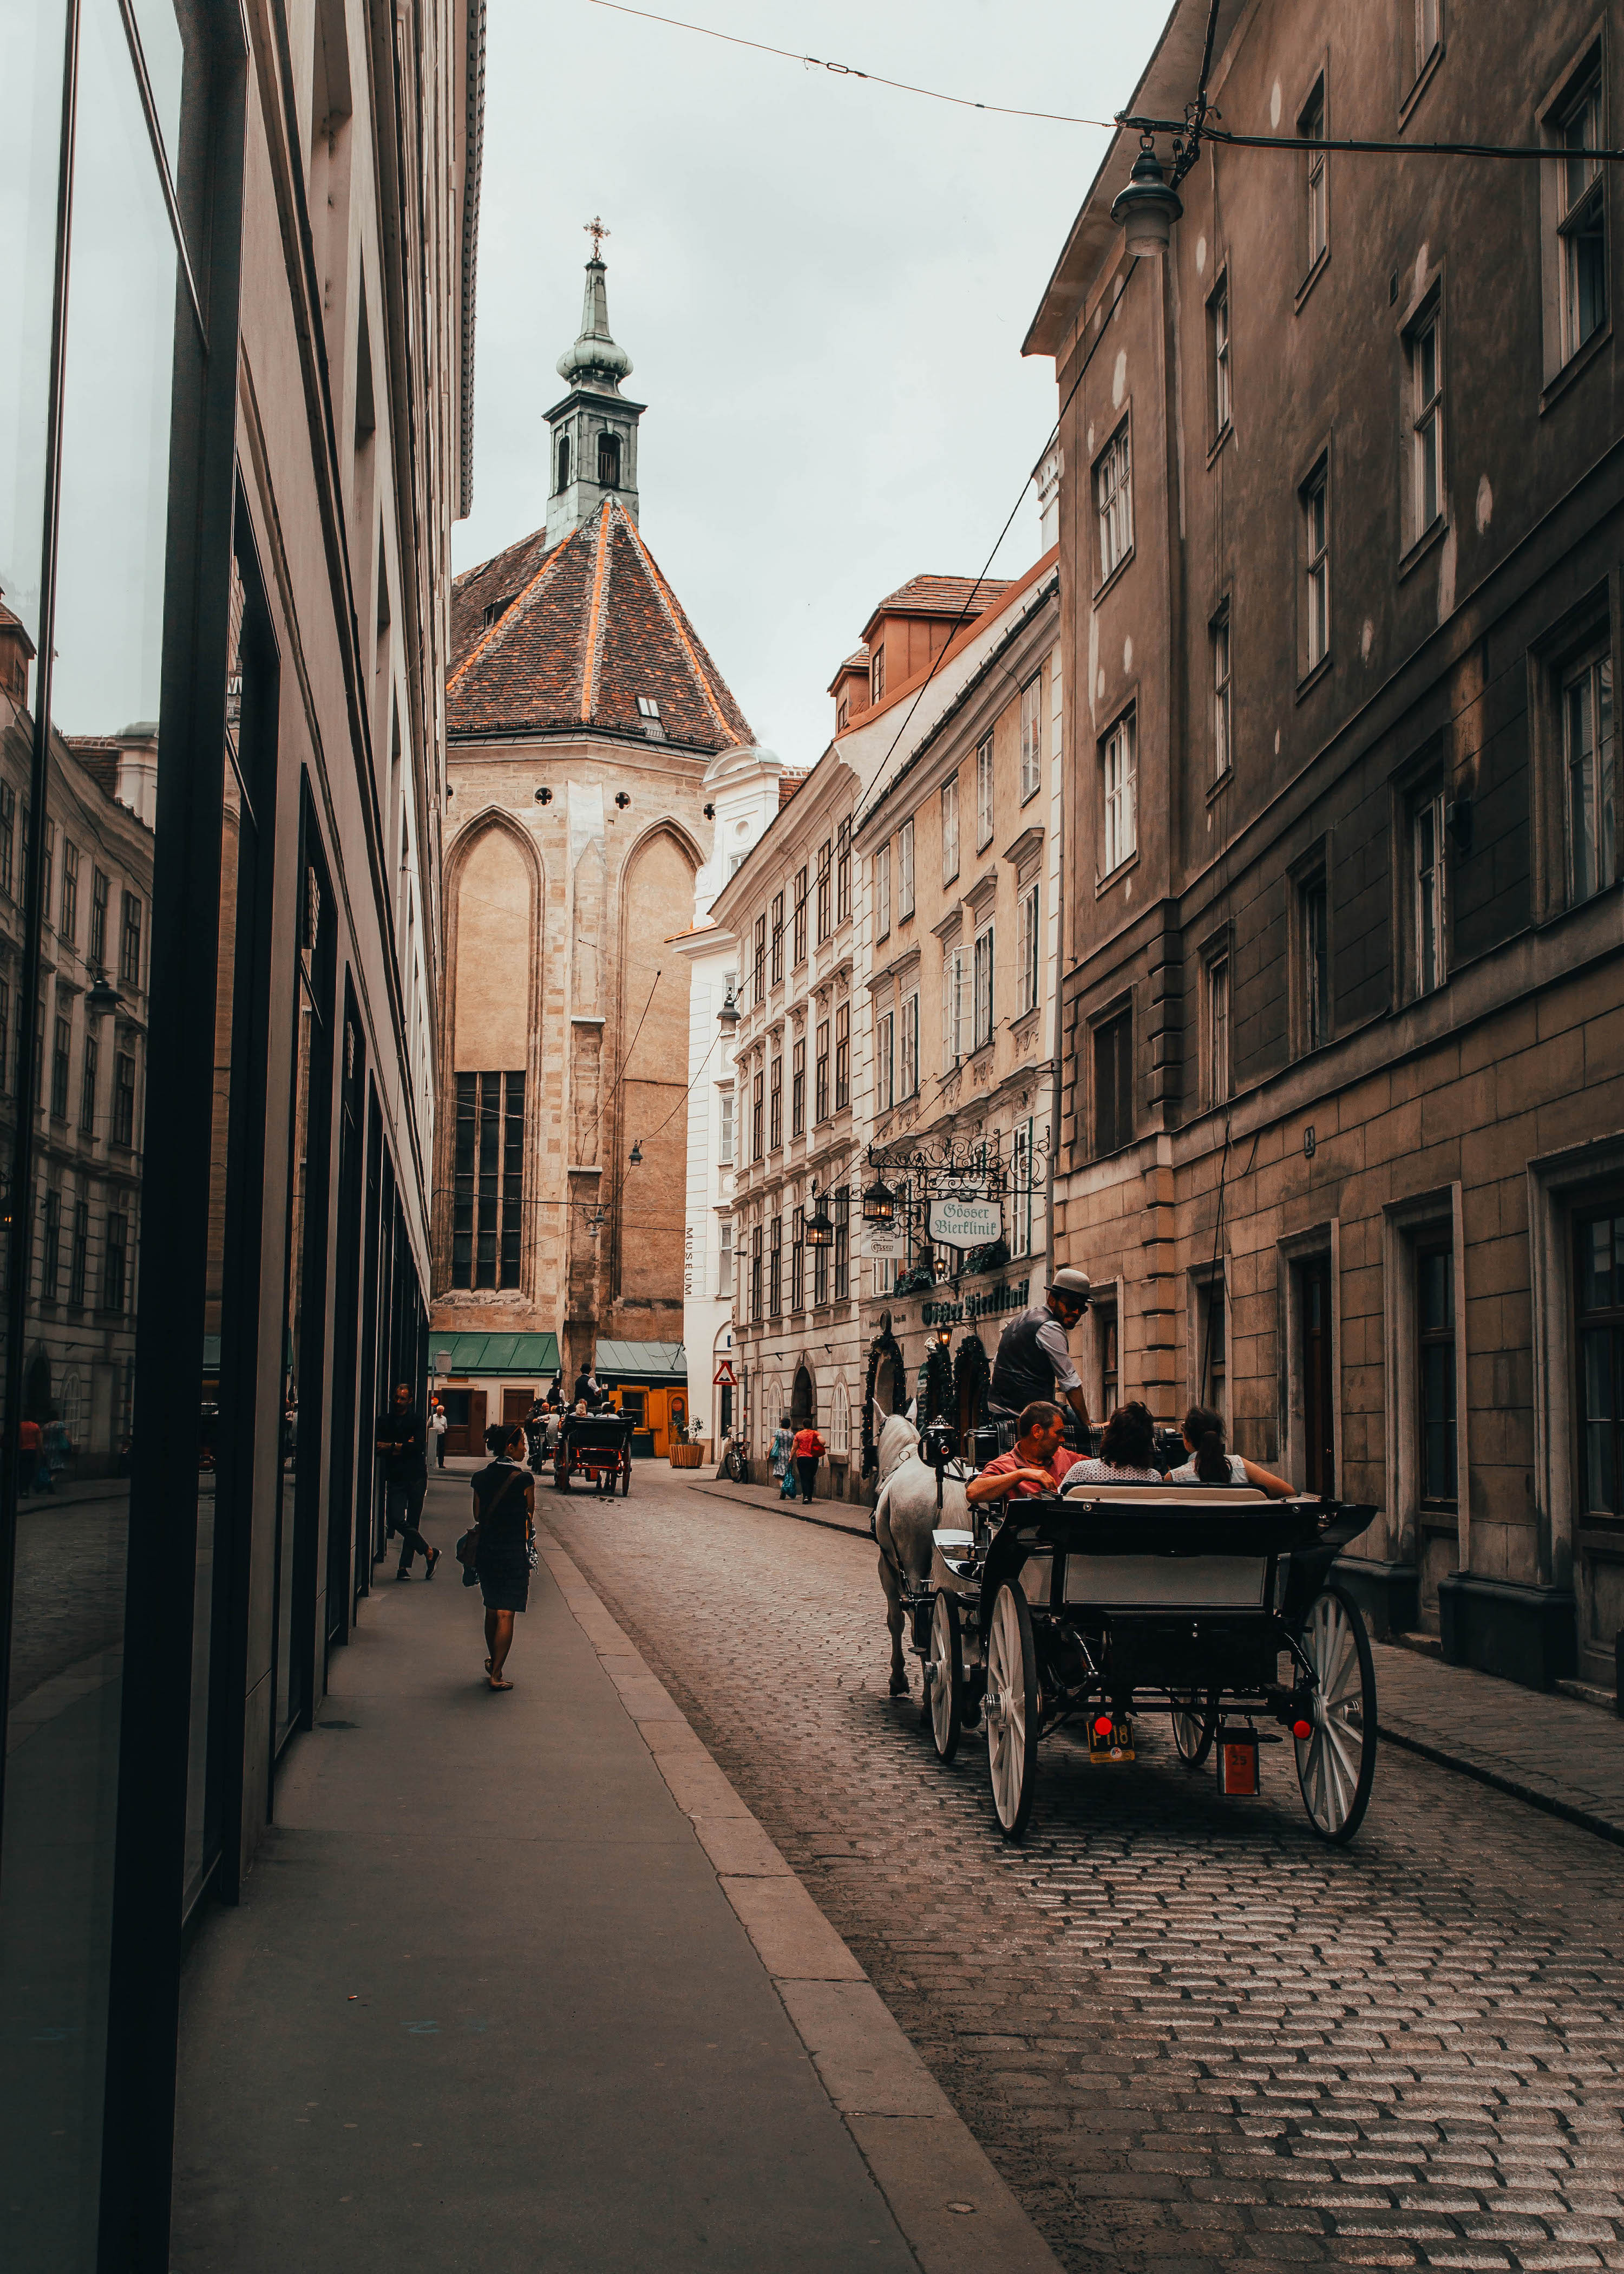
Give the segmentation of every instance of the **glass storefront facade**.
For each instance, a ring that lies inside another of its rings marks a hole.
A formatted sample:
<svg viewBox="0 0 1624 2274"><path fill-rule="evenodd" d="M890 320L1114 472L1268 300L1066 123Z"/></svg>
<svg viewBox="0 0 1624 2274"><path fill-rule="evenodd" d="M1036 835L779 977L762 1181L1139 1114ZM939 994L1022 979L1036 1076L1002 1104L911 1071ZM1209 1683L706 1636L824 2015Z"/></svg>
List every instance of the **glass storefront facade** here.
<svg viewBox="0 0 1624 2274"><path fill-rule="evenodd" d="M267 545L269 451L245 432L244 229L252 72L242 11L220 0L0 0L0 195L11 303L0 350L0 2205L7 2263L37 2274L164 2270L177 2021L184 1950L210 1899L234 1900L274 1799L276 1761L312 1716L383 1544L369 1425L387 1383L425 1377L427 1130L411 1120L435 1086L405 1038L429 1023L395 972L392 922L367 901L376 834L352 793L375 764L364 699L323 740L289 626L347 612ZM364 11L271 8L296 58L287 86L295 169L331 160L337 104L312 121L296 63L303 38L329 72ZM374 393L364 301L357 332L355 513L368 515L366 574L384 576L378 482L358 405ZM439 756L402 748L403 699L393 724L395 796L424 814L442 794ZM415 667L380 639L365 697ZM300 282L276 266L254 288L297 299ZM313 463L333 424L308 417Z"/></svg>

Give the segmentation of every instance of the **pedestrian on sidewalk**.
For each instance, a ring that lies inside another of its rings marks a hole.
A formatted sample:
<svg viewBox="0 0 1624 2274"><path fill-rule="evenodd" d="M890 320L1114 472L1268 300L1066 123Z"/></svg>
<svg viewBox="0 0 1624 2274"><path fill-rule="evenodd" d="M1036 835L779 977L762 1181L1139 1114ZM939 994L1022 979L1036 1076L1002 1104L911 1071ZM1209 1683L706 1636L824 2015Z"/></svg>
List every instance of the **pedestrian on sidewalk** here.
<svg viewBox="0 0 1624 2274"><path fill-rule="evenodd" d="M431 1547L419 1529L427 1482L425 1421L414 1404L410 1385L402 1382L396 1386L393 1404L379 1417L375 1434L385 1480L387 1537L400 1532L402 1545L396 1580L409 1580L414 1555L422 1554L425 1563L425 1579L432 1579L441 1551Z"/></svg>
<svg viewBox="0 0 1624 2274"><path fill-rule="evenodd" d="M440 1398L435 1397L432 1404L429 1427L434 1441L437 1469L443 1470L445 1464L445 1439L448 1427L448 1417Z"/></svg>
<svg viewBox="0 0 1624 2274"><path fill-rule="evenodd" d="M785 1414L780 1419L770 1449L770 1472L779 1480L780 1499L793 1501L797 1495L796 1472L793 1457L794 1432L790 1416Z"/></svg>
<svg viewBox="0 0 1624 2274"><path fill-rule="evenodd" d="M504 1671L513 1640L515 1615L527 1610L534 1532L534 1480L525 1462L526 1442L523 1428L511 1424L495 1424L486 1430L486 1446L493 1458L473 1477L475 1547L474 1564L485 1607L485 1673L492 1691L513 1688Z"/></svg>
<svg viewBox="0 0 1624 2274"><path fill-rule="evenodd" d="M819 1461L827 1449L813 1423L808 1420L793 1436L793 1448L795 1466L799 1475L801 1497L809 1503L813 1500L815 1480Z"/></svg>
<svg viewBox="0 0 1624 2274"><path fill-rule="evenodd" d="M44 1456L43 1434L38 1420L25 1417L19 1429L19 1487L20 1492L54 1490L49 1464Z"/></svg>

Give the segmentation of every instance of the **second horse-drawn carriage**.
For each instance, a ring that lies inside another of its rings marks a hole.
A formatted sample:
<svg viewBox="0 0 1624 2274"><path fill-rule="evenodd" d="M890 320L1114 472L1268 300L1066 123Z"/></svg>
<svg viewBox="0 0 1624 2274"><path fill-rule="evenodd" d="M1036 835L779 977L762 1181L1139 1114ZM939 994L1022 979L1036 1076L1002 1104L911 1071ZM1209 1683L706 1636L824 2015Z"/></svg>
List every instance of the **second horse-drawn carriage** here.
<svg viewBox="0 0 1624 2274"><path fill-rule="evenodd" d="M632 1419L609 1407L592 1412L565 1415L553 1452L553 1482L556 1489L569 1491L573 1480L584 1481L593 1492L613 1494L618 1487L622 1496L628 1496L630 1488Z"/></svg>

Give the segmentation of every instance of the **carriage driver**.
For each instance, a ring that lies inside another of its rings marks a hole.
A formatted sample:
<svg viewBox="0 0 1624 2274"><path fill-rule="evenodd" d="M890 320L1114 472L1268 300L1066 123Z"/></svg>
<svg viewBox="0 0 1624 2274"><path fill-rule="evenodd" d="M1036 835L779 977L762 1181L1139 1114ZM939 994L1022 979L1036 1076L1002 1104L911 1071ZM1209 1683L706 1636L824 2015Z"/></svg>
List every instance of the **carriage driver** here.
<svg viewBox="0 0 1624 2274"><path fill-rule="evenodd" d="M1062 1443L1064 1423L1060 1408L1049 1399L1037 1399L1027 1404L1019 1415L1015 1448L993 1458L966 1487L966 1497L972 1504L1007 1497L1023 1498L1057 1493L1079 1457Z"/></svg>
<svg viewBox="0 0 1624 2274"><path fill-rule="evenodd" d="M1024 1410L1036 1401L1064 1400L1085 1431L1090 1425L1083 1388L1068 1351L1067 1335L1080 1321L1088 1307L1091 1283L1086 1274L1069 1267L1056 1271L1049 1283L1046 1303L1023 1311L1002 1331L989 1390L990 1405L1025 1418Z"/></svg>

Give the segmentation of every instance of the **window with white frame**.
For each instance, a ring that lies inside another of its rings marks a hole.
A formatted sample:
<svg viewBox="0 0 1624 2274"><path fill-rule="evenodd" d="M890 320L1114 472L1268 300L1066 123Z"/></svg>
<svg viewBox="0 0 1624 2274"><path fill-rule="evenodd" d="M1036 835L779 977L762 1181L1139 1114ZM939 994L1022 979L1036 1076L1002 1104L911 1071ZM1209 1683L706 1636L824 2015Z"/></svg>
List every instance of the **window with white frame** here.
<svg viewBox="0 0 1624 2274"><path fill-rule="evenodd" d="M1328 189L1326 151L1327 112L1324 77L1319 79L1297 121L1297 139L1311 146L1303 153L1306 235L1306 270L1312 272L1328 250Z"/></svg>
<svg viewBox="0 0 1624 2274"><path fill-rule="evenodd" d="M1206 1023L1207 1103L1210 1108L1227 1103L1232 1093L1230 997L1230 962L1228 949L1209 958L1205 968L1207 1019Z"/></svg>
<svg viewBox="0 0 1624 2274"><path fill-rule="evenodd" d="M1101 771L1103 817L1101 874L1110 875L1136 852L1137 844L1137 771L1135 717L1130 711L1111 728L1101 745Z"/></svg>
<svg viewBox="0 0 1624 2274"><path fill-rule="evenodd" d="M1017 1125L1012 1138L1010 1189L1011 1214L1009 1246L1012 1258L1022 1258L1032 1252L1034 1220L1033 1169L1034 1148L1034 1118L1029 1118Z"/></svg>
<svg viewBox="0 0 1624 2274"><path fill-rule="evenodd" d="M1445 802L1441 788L1417 799L1411 815L1415 993L1420 997L1441 986L1447 975Z"/></svg>
<svg viewBox="0 0 1624 2274"><path fill-rule="evenodd" d="M1214 718L1214 779L1227 774L1233 764L1230 611L1227 600L1214 618L1210 629L1212 662Z"/></svg>
<svg viewBox="0 0 1624 2274"><path fill-rule="evenodd" d="M1302 528L1304 636L1306 669L1312 671L1326 658L1329 649L1328 464L1323 457L1310 474L1299 492Z"/></svg>
<svg viewBox="0 0 1624 2274"><path fill-rule="evenodd" d="M979 1050L993 1040L995 1009L994 926L989 923L978 932L974 942L974 1020L973 1049Z"/></svg>
<svg viewBox="0 0 1624 2274"><path fill-rule="evenodd" d="M890 933L891 919L891 856L889 843L873 855L872 871L876 919L876 938L883 938Z"/></svg>
<svg viewBox="0 0 1624 2274"><path fill-rule="evenodd" d="M966 960L962 946L957 945L943 949L943 1070L951 1070L966 1054Z"/></svg>
<svg viewBox="0 0 1624 2274"><path fill-rule="evenodd" d="M733 1223L730 1216L718 1217L718 1261L717 1294L718 1299L731 1298L734 1287L733 1267Z"/></svg>
<svg viewBox="0 0 1624 2274"><path fill-rule="evenodd" d="M1132 527L1130 438L1125 420L1101 453L1094 468L1094 487L1100 545L1100 580L1102 584L1114 573L1132 546Z"/></svg>
<svg viewBox="0 0 1624 2274"><path fill-rule="evenodd" d="M1018 899L1019 1015L1024 1016L1038 1006L1040 985L1040 883L1035 879L1021 892Z"/></svg>
<svg viewBox="0 0 1624 2274"><path fill-rule="evenodd" d="M851 1447L850 1398L844 1382L837 1380L832 1388L831 1401L831 1430L830 1443L831 1454L837 1457L849 1456Z"/></svg>
<svg viewBox="0 0 1624 2274"><path fill-rule="evenodd" d="M1560 156L1557 195L1557 248L1560 305L1560 352L1565 362L1603 328L1608 314L1605 178L1601 161L1594 154L1603 145L1603 95L1599 56L1594 67L1556 112L1549 129Z"/></svg>
<svg viewBox="0 0 1624 2274"><path fill-rule="evenodd" d="M1041 672L1022 689L1020 702L1020 797L1023 803L1037 791L1041 784L1042 748L1042 680Z"/></svg>
<svg viewBox="0 0 1624 2274"><path fill-rule="evenodd" d="M1612 657L1609 649L1591 654L1563 674L1561 687L1562 733L1567 787L1570 896L1575 905L1611 885L1617 872L1617 837Z"/></svg>
<svg viewBox="0 0 1624 2274"><path fill-rule="evenodd" d="M896 1102L895 1078L895 1011L888 1008L877 1014L875 1021L876 1111L879 1113L890 1112Z"/></svg>
<svg viewBox="0 0 1624 2274"><path fill-rule="evenodd" d="M977 850L983 849L991 840L995 829L994 796L993 740L989 734L978 744L975 756L976 784Z"/></svg>
<svg viewBox="0 0 1624 2274"><path fill-rule="evenodd" d="M914 882L914 822L911 818L902 824L898 833L897 914L899 922L913 918L915 904Z"/></svg>
<svg viewBox="0 0 1624 2274"><path fill-rule="evenodd" d="M905 1101L918 1095L920 1085L919 1043L920 1039L920 998L917 990L904 998L900 1007L899 1065L899 1097Z"/></svg>
<svg viewBox="0 0 1624 2274"><path fill-rule="evenodd" d="M959 779L956 774L942 785L940 797L943 884L945 887L959 876L960 863L959 843Z"/></svg>
<svg viewBox="0 0 1624 2274"><path fill-rule="evenodd" d="M1435 298L1411 327L1407 336L1410 472L1410 541L1422 538L1443 515L1444 504L1441 332L1439 306Z"/></svg>
<svg viewBox="0 0 1624 2274"><path fill-rule="evenodd" d="M735 1149L735 1092L731 1085L718 1088L718 1165L723 1168L731 1168L734 1165Z"/></svg>
<svg viewBox="0 0 1624 2274"><path fill-rule="evenodd" d="M1211 405L1212 433L1214 448L1232 424L1232 387L1229 287L1227 273L1221 278L1207 303L1208 338L1212 388Z"/></svg>

